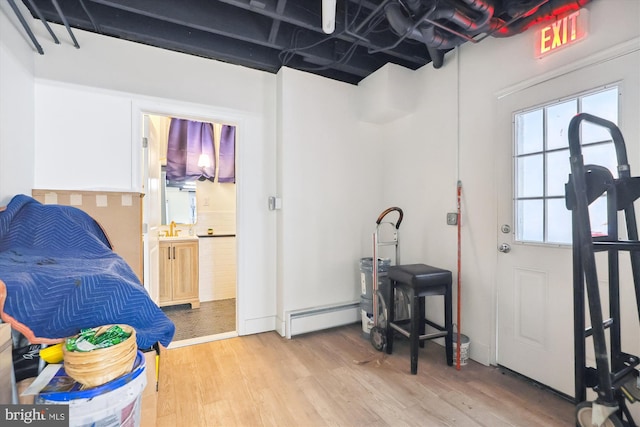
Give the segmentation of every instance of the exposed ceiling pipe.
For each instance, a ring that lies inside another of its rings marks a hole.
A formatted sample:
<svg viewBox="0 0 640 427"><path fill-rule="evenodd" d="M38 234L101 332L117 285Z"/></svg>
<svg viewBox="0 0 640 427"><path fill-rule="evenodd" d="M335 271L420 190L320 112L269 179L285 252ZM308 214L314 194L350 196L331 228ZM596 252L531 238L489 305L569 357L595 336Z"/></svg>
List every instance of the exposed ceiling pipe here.
<svg viewBox="0 0 640 427"><path fill-rule="evenodd" d="M71 29L69 24L58 3L57 0L51 0L57 12L68 32L68 33L72 40L75 47L79 49L80 47Z"/></svg>
<svg viewBox="0 0 640 427"><path fill-rule="evenodd" d="M421 33L416 24L403 14L400 4L396 3L390 3L385 8L385 14L392 30L399 36L405 36L414 40L423 41Z"/></svg>
<svg viewBox="0 0 640 427"><path fill-rule="evenodd" d="M448 3L431 0L424 2L420 0L412 0L410 1L404 0L408 7L415 15L424 10L425 5L434 9L434 13L429 17L429 20L440 20L451 21L459 26L462 30L469 31L476 31L486 25L493 16L495 8L492 0L457 0L457 4ZM480 14L479 18L473 15Z"/></svg>
<svg viewBox="0 0 640 427"><path fill-rule="evenodd" d="M471 36L489 30L490 26L498 23L492 23L492 17L494 9L493 4L485 0L462 0L466 5L460 2L456 5L444 4L437 4L433 12L428 16L428 20L453 25L450 32L425 21L417 27L411 18L404 13L399 3L391 3L385 9L386 15L392 29L396 34L403 35L412 28L415 28L407 37L424 43L428 46L440 49L449 49L461 44L467 40L455 34L462 33ZM418 12L418 2L407 3L413 12Z"/></svg>
<svg viewBox="0 0 640 427"><path fill-rule="evenodd" d="M592 0L550 0L537 8L535 12L530 14L525 11L523 17L508 25L502 26L491 34L495 37L509 37L523 32L532 26L538 23L573 10L576 11L587 4Z"/></svg>
<svg viewBox="0 0 640 427"><path fill-rule="evenodd" d="M503 0L503 7L505 11L509 16L514 17L518 16L525 17L530 15L536 12L538 7L544 2L540 0Z"/></svg>
<svg viewBox="0 0 640 427"><path fill-rule="evenodd" d="M82 7L90 21L95 31L100 34L102 33L93 16L86 5L84 0L80 0L80 3Z"/></svg>
<svg viewBox="0 0 640 427"><path fill-rule="evenodd" d="M460 45L481 33L487 33L497 37L506 37L521 33L537 22L562 14L571 10L577 10L592 0L503 0L503 5L509 12L517 15L510 15L513 22L506 24L504 20L495 17L494 0L453 0L447 3L434 0L404 0L405 9L400 3L392 2L385 7L385 13L391 28L396 34L422 42L426 45L435 68L440 68L442 64L438 50L447 50ZM433 12L421 15L421 21L414 21L426 5L433 8Z"/></svg>
<svg viewBox="0 0 640 427"><path fill-rule="evenodd" d="M429 19L434 20L450 22L456 25L464 32L470 33L480 31L484 28L491 16L492 15L486 14L478 18L476 17L472 17L468 10L461 5L455 7L447 5L446 7L441 7L435 10L435 11Z"/></svg>
<svg viewBox="0 0 640 427"><path fill-rule="evenodd" d="M43 24L51 36L55 44L60 44L59 40L44 17L41 11L40 10L33 1L34 0L28 0L30 7L33 9L36 14L38 18Z"/></svg>
<svg viewBox="0 0 640 427"><path fill-rule="evenodd" d="M28 36L32 42L38 53L42 55L44 54L44 52L33 32L26 21L24 17L15 3L14 0L7 0L10 6L16 15Z"/></svg>
<svg viewBox="0 0 640 427"><path fill-rule="evenodd" d="M427 45L427 49L431 58L432 64L435 69L438 69L442 67L444 63L444 57L445 51L432 47L431 47Z"/></svg>
<svg viewBox="0 0 640 427"><path fill-rule="evenodd" d="M385 9L386 16L392 30L401 37L407 37L417 41L423 42L426 46L441 49L446 49L454 47L464 42L463 38L454 35L450 33L442 34L447 32L440 29L436 29L435 25L425 22L419 23L415 22L409 17L405 15L401 6L397 3L390 3ZM451 18L456 12L448 8L446 9L434 10L428 17L429 21L433 21L444 18ZM457 15L454 19L459 19L461 23L465 21L461 15Z"/></svg>

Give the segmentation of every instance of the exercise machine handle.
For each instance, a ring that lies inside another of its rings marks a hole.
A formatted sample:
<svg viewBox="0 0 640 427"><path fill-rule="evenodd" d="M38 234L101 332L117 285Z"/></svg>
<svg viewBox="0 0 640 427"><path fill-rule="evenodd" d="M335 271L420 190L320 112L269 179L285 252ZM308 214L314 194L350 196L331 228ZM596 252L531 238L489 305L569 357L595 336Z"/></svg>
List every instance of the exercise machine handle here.
<svg viewBox="0 0 640 427"><path fill-rule="evenodd" d="M394 211L396 211L399 213L399 217L394 227L398 230L403 218L403 212L401 208L397 207L390 207L381 213L378 218L376 222L377 225L379 225L385 216L390 213Z"/></svg>
<svg viewBox="0 0 640 427"><path fill-rule="evenodd" d="M569 125L568 134L568 138L571 158L573 162L581 155L580 132L580 125L583 121L591 123L607 129L611 136L614 143L618 164L618 172L620 177L630 177L630 173L624 139L620 129L612 122L602 118L586 113L579 113L572 118Z"/></svg>

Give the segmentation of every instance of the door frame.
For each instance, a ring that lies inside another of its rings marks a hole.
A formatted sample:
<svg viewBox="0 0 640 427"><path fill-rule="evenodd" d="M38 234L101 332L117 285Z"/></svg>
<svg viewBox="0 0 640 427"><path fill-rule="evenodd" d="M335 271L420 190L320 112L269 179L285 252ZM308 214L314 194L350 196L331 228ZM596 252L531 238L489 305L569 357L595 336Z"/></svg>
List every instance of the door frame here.
<svg viewBox="0 0 640 427"><path fill-rule="evenodd" d="M131 110L132 118L132 181L131 186L140 190L146 167L142 154L143 120L144 115L154 116L177 117L197 121L226 124L236 126L236 221L236 236L241 236L243 225L239 219L242 204L240 195L241 185L238 171L242 168L238 166L241 161L241 151L237 148L243 146L242 138L245 121L244 117L211 107L175 102L147 101L133 101ZM244 299L241 294L242 289L240 268L242 264L240 239L237 238L236 253L237 262L236 269L236 330L228 333L218 334L215 339L210 336L198 337L183 341L180 345L189 345L201 343L243 335L242 326L245 317L243 307ZM171 348L177 347L172 343ZM143 253L144 258L148 255Z"/></svg>
<svg viewBox="0 0 640 427"><path fill-rule="evenodd" d="M158 227L160 226L159 211L155 217L146 211L146 207L159 195L159 188L154 192L150 187L152 187L150 180L155 179L159 180L162 176L157 176L160 170L158 143L157 139L158 135L150 115L143 113L142 120L143 125L142 134L143 139L146 138L146 145L142 143L142 187L150 191L144 194L142 206L142 214L143 228L142 232L143 238L143 283L155 303L159 305L159 283L158 279L159 267L159 246ZM152 171L151 165L153 158L158 164L156 169ZM155 274L150 270L155 267Z"/></svg>

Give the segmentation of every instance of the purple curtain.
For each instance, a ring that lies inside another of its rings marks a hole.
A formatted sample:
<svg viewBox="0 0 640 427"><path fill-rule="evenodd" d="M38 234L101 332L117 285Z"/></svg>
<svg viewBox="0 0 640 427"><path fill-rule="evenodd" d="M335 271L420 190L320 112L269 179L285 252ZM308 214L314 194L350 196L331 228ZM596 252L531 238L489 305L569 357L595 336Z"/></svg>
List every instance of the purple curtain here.
<svg viewBox="0 0 640 427"><path fill-rule="evenodd" d="M169 129L166 174L168 180L182 182L197 179L214 181L215 173L215 150L212 124L208 123L172 118ZM201 154L208 154L210 166L205 168L198 167L198 161Z"/></svg>
<svg viewBox="0 0 640 427"><path fill-rule="evenodd" d="M219 168L218 183L235 183L235 126L222 125L219 153Z"/></svg>

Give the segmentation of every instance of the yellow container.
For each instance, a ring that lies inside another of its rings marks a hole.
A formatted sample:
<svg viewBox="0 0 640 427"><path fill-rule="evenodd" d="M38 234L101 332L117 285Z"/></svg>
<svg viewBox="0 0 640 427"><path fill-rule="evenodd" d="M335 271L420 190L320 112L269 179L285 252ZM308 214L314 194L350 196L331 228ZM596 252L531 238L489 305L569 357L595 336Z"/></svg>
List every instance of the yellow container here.
<svg viewBox="0 0 640 427"><path fill-rule="evenodd" d="M63 343L59 343L45 348L40 350L40 356L46 363L54 364L62 362L63 358Z"/></svg>

